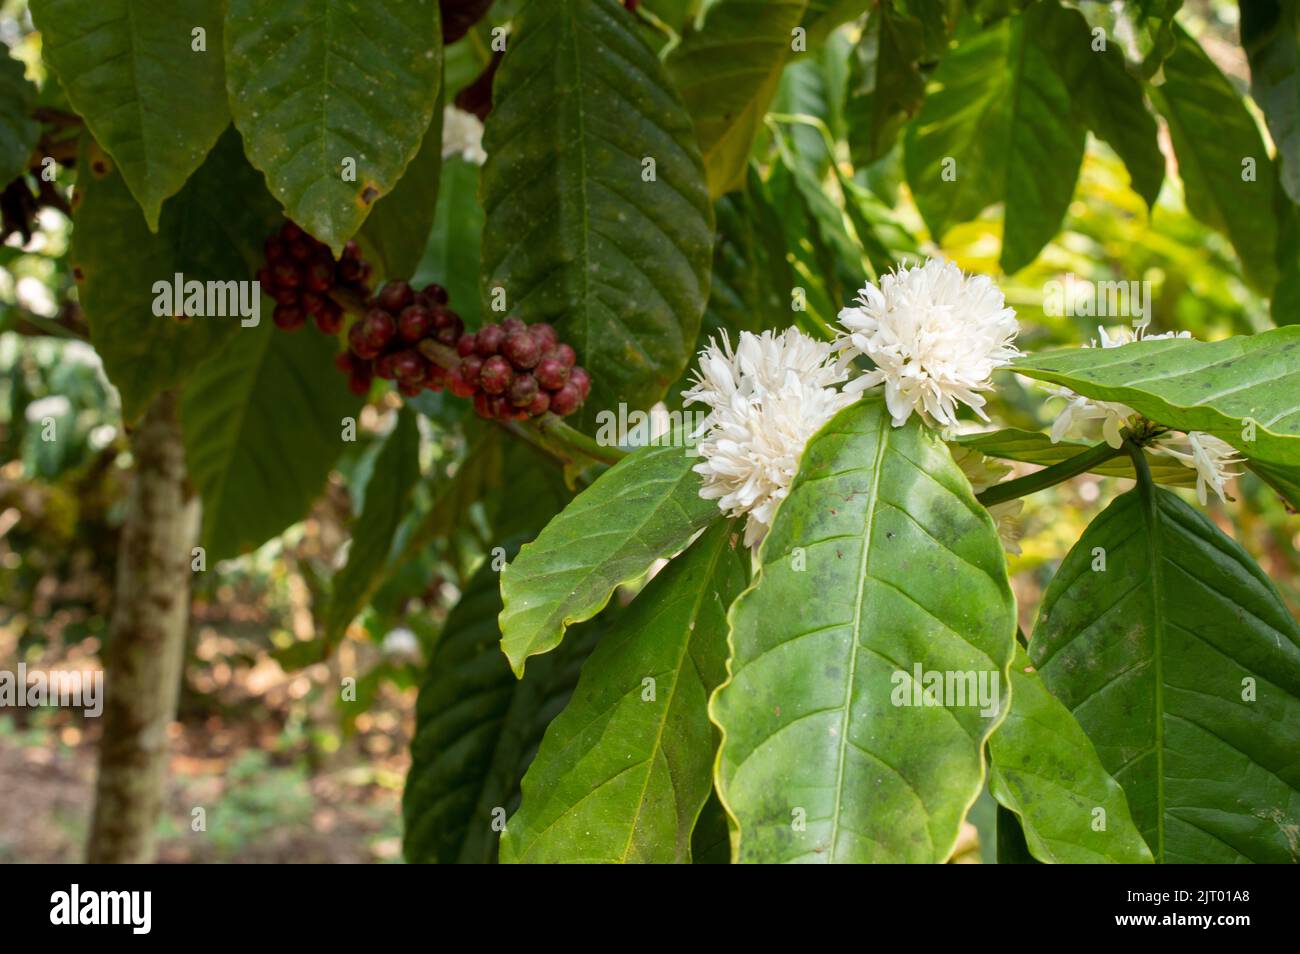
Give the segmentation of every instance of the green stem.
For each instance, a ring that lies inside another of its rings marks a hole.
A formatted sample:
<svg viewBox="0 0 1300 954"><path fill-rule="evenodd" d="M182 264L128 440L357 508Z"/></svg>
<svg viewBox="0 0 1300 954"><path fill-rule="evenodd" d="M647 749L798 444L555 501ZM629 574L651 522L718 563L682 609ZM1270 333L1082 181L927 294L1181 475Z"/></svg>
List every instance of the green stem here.
<svg viewBox="0 0 1300 954"><path fill-rule="evenodd" d="M976 499L986 507L1028 495L1063 482L1091 470L1102 463L1124 453L1124 448L1114 448L1104 442L1071 458L1029 475L995 485L978 494Z"/></svg>
<svg viewBox="0 0 1300 954"><path fill-rule="evenodd" d="M567 448L575 450L599 462L614 464L626 457L628 452L616 446L608 446L600 444L592 438L565 423L558 415L548 414L540 418L539 425L541 432Z"/></svg>

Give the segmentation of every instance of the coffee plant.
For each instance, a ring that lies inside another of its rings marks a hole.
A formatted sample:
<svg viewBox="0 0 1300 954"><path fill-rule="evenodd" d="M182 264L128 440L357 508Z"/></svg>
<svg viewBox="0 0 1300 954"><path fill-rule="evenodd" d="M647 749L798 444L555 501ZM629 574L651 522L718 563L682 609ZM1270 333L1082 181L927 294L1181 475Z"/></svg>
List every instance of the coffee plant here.
<svg viewBox="0 0 1300 954"><path fill-rule="evenodd" d="M1278 580L1238 540L1241 527L1271 520L1281 549L1293 551L1300 494L1300 24L1294 0L1187 3L1030 0L121 0L30 0L30 41L0 59L0 177L7 266L28 253L50 217L70 217L70 249L47 254L57 308L20 307L27 333L89 340L118 399L135 466L120 548L91 858L148 859L162 775L142 738L173 716L190 586L302 522L367 422L374 433L346 557L320 585L315 634L280 659L286 669L330 659L350 633L392 630L437 565L443 601L429 611L404 799L404 858L416 862L946 862L965 853L977 802L997 818L979 833L999 861L1072 863L1300 861L1300 629ZM1097 514L1025 555L1036 500L1069 511L1088 487Z"/></svg>

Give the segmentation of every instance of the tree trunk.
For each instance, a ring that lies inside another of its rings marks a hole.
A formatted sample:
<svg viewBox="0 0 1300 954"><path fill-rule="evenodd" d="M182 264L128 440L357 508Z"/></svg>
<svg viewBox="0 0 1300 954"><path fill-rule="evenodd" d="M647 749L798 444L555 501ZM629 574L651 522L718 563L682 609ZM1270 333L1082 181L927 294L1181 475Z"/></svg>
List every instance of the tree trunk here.
<svg viewBox="0 0 1300 954"><path fill-rule="evenodd" d="M93 820L88 841L87 860L92 863L146 863L154 860L156 827L162 802L168 755L168 728L175 716L185 649L191 576L191 551L198 531L199 503L188 484L175 392L166 392L155 398L131 439L135 471L119 546L113 615L103 656L105 697Z"/></svg>

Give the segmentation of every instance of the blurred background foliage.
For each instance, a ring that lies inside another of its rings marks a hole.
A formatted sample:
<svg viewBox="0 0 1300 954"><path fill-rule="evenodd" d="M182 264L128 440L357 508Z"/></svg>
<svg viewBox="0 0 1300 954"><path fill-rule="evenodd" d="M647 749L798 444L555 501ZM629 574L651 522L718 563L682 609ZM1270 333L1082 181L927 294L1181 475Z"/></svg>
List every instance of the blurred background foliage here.
<svg viewBox="0 0 1300 954"><path fill-rule="evenodd" d="M400 795L419 675L462 588L498 540L559 510L567 493L558 469L465 418L463 403L427 394L418 399L422 474L381 584L336 651L323 659L317 638L332 578L344 563L352 522L363 508L372 465L400 404L392 394L365 409L359 432L307 518L257 551L198 574L162 852L164 860L398 860ZM1000 272L1002 214L996 209L952 230L937 248L904 181L897 127L873 135L861 88L861 23L855 21L785 67L744 187L718 201L714 284L703 333L799 325L823 337L865 279L935 251L997 279L1019 315L1024 350L1079 345L1097 337L1096 319L1048 314L1044 289L1068 275L1091 281L1149 281L1154 331L1185 330L1208 340L1272 327L1269 301L1252 288L1229 241L1188 214L1165 127L1166 179L1152 210L1132 188L1124 163L1091 135L1064 227L1031 265L1010 276ZM124 475L131 466L117 400L93 350L83 342L67 256L69 221L65 210L45 205L27 236L7 223L0 251L0 659L46 668L93 668L106 629ZM63 710L20 710L0 716L0 774L13 786L0 801L0 860L74 860L83 839L96 727ZM1026 630L1055 567L1086 525L1128 482L1088 476L1028 499L1023 513L1022 553L1009 557ZM472 328L478 321L478 241L484 216L476 201L477 166L454 158L446 164L435 226L415 279L443 282ZM1300 607L1300 524L1269 489L1249 475L1235 483L1236 503L1210 505L1212 518L1260 560L1294 610ZM1244 96L1250 84L1233 2L1191 0L1179 18ZM0 1L0 39L41 87L42 105L60 109L61 93L45 74L24 0ZM498 0L488 18L447 51L447 87L452 92L470 86L491 59L489 36L520 4ZM1059 405L1031 383L1006 376L988 411L1000 424L1038 430L1049 425ZM644 0L643 35L666 55L697 0ZM193 837L191 809L204 804L218 838ZM980 0L973 8L986 20L1007 16L1012 0ZM356 704L338 702L337 685L348 674L356 679ZM54 191L67 199L77 173L63 169ZM38 188L30 175L9 190Z"/></svg>

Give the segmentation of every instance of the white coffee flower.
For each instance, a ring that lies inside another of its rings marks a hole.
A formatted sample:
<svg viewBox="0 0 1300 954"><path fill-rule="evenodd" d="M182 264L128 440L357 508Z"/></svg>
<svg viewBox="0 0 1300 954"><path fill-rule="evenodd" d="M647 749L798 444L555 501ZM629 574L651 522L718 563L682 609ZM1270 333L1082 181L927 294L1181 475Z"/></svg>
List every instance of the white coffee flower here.
<svg viewBox="0 0 1300 954"><path fill-rule="evenodd" d="M777 506L787 495L807 440L838 411L854 402L859 395L836 389L848 375L834 360L833 348L792 328L778 335L769 330L760 335L742 331L734 351L725 333L720 344L713 340L701 354L692 386L683 393L684 403L701 403L710 409L699 434L698 450L703 460L693 468L705 478L700 493L704 499L716 499L724 512L733 517L746 516L745 544L757 545L769 528Z"/></svg>
<svg viewBox="0 0 1300 954"><path fill-rule="evenodd" d="M918 267L903 266L881 279L878 287L869 283L860 290L857 306L842 309L838 321L847 331L838 344L846 358L865 354L877 367L849 384L849 389L858 390L884 383L886 401L895 426L901 426L914 410L942 426L955 424L958 401L971 407L985 421L984 398L978 392L990 389L992 372L1019 354L1013 343L1019 329L1014 310L1006 306L1002 292L987 276L968 276L950 262L933 259Z"/></svg>
<svg viewBox="0 0 1300 954"><path fill-rule="evenodd" d="M1117 402L1099 401L1084 397L1067 388L1052 385L1048 389L1053 396L1065 399L1066 404L1054 423L1051 432L1051 440L1055 444L1068 435L1086 432L1089 422L1102 421L1102 436L1110 446L1119 449L1123 441L1122 431L1138 414L1132 408ZM1122 328L1111 337L1103 326L1098 328L1101 349L1110 349L1137 341L1192 337L1189 332L1169 332L1153 335L1145 334L1148 322L1139 322L1132 331ZM1094 341L1083 347L1097 347L1099 343Z"/></svg>
<svg viewBox="0 0 1300 954"><path fill-rule="evenodd" d="M1226 479L1241 476L1242 471L1229 469L1244 460L1233 447L1215 436L1201 432L1189 432L1185 434L1173 434L1161 438L1151 445L1151 451L1173 457L1197 472L1197 497L1203 507L1208 501L1207 489L1212 489L1221 501L1227 502L1224 486Z"/></svg>
<svg viewBox="0 0 1300 954"><path fill-rule="evenodd" d="M476 165L482 165L487 158L482 146L483 124L474 114L461 110L455 106L447 105L444 110L443 124L442 155L444 159L456 156Z"/></svg>

